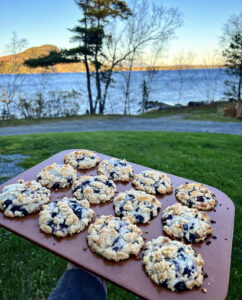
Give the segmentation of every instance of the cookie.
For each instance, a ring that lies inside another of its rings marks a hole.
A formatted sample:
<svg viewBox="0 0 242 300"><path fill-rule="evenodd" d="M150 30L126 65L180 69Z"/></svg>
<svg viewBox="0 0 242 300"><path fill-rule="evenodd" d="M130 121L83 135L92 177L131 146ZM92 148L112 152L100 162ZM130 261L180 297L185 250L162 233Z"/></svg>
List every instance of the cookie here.
<svg viewBox="0 0 242 300"><path fill-rule="evenodd" d="M163 211L162 219L163 229L166 234L170 236L188 243L198 243L204 241L207 237L213 233L213 229L210 225L210 220L209 216L205 213L201 212L194 208L189 208L186 206L179 204L181 203L177 203L168 207Z"/></svg>
<svg viewBox="0 0 242 300"><path fill-rule="evenodd" d="M91 151L83 149L76 151L74 151L64 156L64 163L72 165L74 169L88 169L96 166L100 161L100 157L97 156L96 152Z"/></svg>
<svg viewBox="0 0 242 300"><path fill-rule="evenodd" d="M214 208L217 203L215 195L207 188L202 184L198 183L185 183L184 185L180 185L180 186L176 188L175 194L178 201L182 202L182 203L190 208L196 208L200 210L210 210Z"/></svg>
<svg viewBox="0 0 242 300"><path fill-rule="evenodd" d="M103 175L98 175L100 176L81 176L78 180L74 182L72 187L73 191L73 196L79 200L83 200L83 199L87 200L91 203L94 204L103 203L109 201L114 197L116 190L116 186L114 182Z"/></svg>
<svg viewBox="0 0 242 300"><path fill-rule="evenodd" d="M132 183L135 187L136 189L144 191L147 193L152 194L162 194L171 193L173 190L172 184L170 178L165 174L161 172L152 170L145 170L138 174L135 174Z"/></svg>
<svg viewBox="0 0 242 300"><path fill-rule="evenodd" d="M144 192L132 189L118 194L114 199L114 205L115 213L120 217L128 216L132 217L134 223L149 223L150 220L157 216L158 211L161 207L161 203L152 195L147 194Z"/></svg>
<svg viewBox="0 0 242 300"><path fill-rule="evenodd" d="M127 161L114 158L109 160L104 160L99 164L98 169L98 174L101 174L106 176L110 179L114 180L115 181L129 181L133 174L132 166L127 164Z"/></svg>
<svg viewBox="0 0 242 300"><path fill-rule="evenodd" d="M169 289L173 291L182 291L187 289L191 289L195 286L201 286L203 282L203 270L204 260L200 254L192 249L191 245L186 245L178 241L173 241L168 238L161 236L146 243L143 258L143 263L145 270L152 281L161 286Z"/></svg>
<svg viewBox="0 0 242 300"><path fill-rule="evenodd" d="M39 225L41 230L46 233L54 235L58 237L64 237L68 235L72 235L80 232L84 230L92 220L94 217L95 213L90 207L89 202L85 200L78 201L74 198L63 197L62 199L53 201L47 205L45 205L39 215Z"/></svg>
<svg viewBox="0 0 242 300"><path fill-rule="evenodd" d="M127 218L120 219L120 218L111 215L107 216L101 216L100 218L96 219L94 223L89 226L88 230L87 241L88 245L92 251L108 260L112 260L116 262L127 259L132 255L138 256L139 253L144 243L142 236L142 232L140 228L133 224L131 219Z"/></svg>
<svg viewBox="0 0 242 300"><path fill-rule="evenodd" d="M76 170L70 165L66 164L62 165L54 163L51 165L47 166L40 171L37 176L37 180L41 185L51 189L57 189L69 187L77 178L76 174Z"/></svg>
<svg viewBox="0 0 242 300"><path fill-rule="evenodd" d="M0 209L3 210L4 215L8 217L22 217L32 213L40 210L43 204L50 202L50 191L34 180L25 182L22 178L17 183L11 184L4 187L2 192L0 195Z"/></svg>

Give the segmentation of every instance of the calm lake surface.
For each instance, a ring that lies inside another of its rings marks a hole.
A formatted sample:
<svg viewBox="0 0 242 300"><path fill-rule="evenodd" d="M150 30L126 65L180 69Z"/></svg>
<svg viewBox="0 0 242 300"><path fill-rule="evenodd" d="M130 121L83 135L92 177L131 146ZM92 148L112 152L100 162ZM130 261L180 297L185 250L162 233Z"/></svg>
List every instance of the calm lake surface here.
<svg viewBox="0 0 242 300"><path fill-rule="evenodd" d="M150 89L149 100L163 102L172 105L179 103L185 105L190 101L217 101L222 99L225 88L224 81L228 78L224 69L193 69L191 70L176 70L158 71L154 74L152 80L149 72L143 71L132 72L130 90L130 103L128 112L132 114L137 114L140 110L140 103L142 99L142 84L145 78ZM78 113L83 114L88 109L88 105L85 73L51 73L49 74L22 74L15 77L12 75L0 75L0 90L9 92L11 86L15 85L14 98L16 103L21 95L28 99L32 99L35 93L41 93L51 101L51 92L60 93L63 91L68 91L75 90L81 93L75 101L79 104ZM114 75L114 81L109 91L105 110L105 114L120 114L124 113L125 83L126 72L116 72ZM0 103L0 114L4 104ZM15 112L20 118L18 110L15 107ZM53 101L61 101L61 99L56 100L54 96ZM93 85L96 84L93 79Z"/></svg>

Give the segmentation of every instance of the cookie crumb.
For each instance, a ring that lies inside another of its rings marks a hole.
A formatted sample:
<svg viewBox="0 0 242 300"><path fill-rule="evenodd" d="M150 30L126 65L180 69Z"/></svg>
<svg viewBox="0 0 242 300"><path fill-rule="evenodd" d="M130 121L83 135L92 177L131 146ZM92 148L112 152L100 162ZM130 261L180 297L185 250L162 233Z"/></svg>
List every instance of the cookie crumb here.
<svg viewBox="0 0 242 300"><path fill-rule="evenodd" d="M209 275L205 273L204 276L204 278L207 278L208 276Z"/></svg>
<svg viewBox="0 0 242 300"><path fill-rule="evenodd" d="M224 240L228 240L226 237Z"/></svg>
<svg viewBox="0 0 242 300"><path fill-rule="evenodd" d="M214 224L217 222L213 220L212 221L211 219L211 223Z"/></svg>
<svg viewBox="0 0 242 300"><path fill-rule="evenodd" d="M206 284L209 286L212 284L209 282Z"/></svg>
<svg viewBox="0 0 242 300"><path fill-rule="evenodd" d="M207 289L206 288L202 288L202 292L205 293L207 293Z"/></svg>
<svg viewBox="0 0 242 300"><path fill-rule="evenodd" d="M216 212L216 209L215 209L212 211Z"/></svg>
<svg viewBox="0 0 242 300"><path fill-rule="evenodd" d="M143 237L143 240L147 240L147 238Z"/></svg>
<svg viewBox="0 0 242 300"><path fill-rule="evenodd" d="M206 245L210 245L211 243L210 239L209 241L206 242Z"/></svg>
<svg viewBox="0 0 242 300"><path fill-rule="evenodd" d="M217 239L217 237L216 236L212 236L212 239Z"/></svg>
<svg viewBox="0 0 242 300"><path fill-rule="evenodd" d="M53 245L56 245L54 242Z"/></svg>
<svg viewBox="0 0 242 300"><path fill-rule="evenodd" d="M148 234L150 232L146 231L145 234Z"/></svg>
<svg viewBox="0 0 242 300"><path fill-rule="evenodd" d="M88 250L86 249L88 248L83 248L84 251Z"/></svg>
<svg viewBox="0 0 242 300"><path fill-rule="evenodd" d="M227 207L227 210L229 210L229 207Z"/></svg>

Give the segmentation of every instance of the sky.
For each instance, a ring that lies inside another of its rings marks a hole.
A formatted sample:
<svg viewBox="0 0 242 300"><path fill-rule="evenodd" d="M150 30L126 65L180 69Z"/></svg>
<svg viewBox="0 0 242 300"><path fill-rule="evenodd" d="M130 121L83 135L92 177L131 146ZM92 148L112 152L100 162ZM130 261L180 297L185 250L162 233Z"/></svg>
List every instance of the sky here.
<svg viewBox="0 0 242 300"><path fill-rule="evenodd" d="M6 48L10 41L13 31L16 31L18 38L24 38L28 40L28 47L39 46L45 44L51 44L61 48L73 47L73 44L69 41L72 34L67 28L71 28L75 26L80 16L80 10L74 2L74 0L43 0L39 1L27 0L0 0L0 35L1 39L0 48L0 56L9 54ZM172 64L172 57L176 56L182 51L186 53L193 51L195 59L194 63L198 63L201 56L219 48L219 37L221 33L223 25L228 19L230 15L239 13L242 9L242 4L241 0L153 0L157 5L162 4L166 7L178 7L183 15L184 24L176 33L176 39L171 41L167 54L166 59L167 64Z"/></svg>

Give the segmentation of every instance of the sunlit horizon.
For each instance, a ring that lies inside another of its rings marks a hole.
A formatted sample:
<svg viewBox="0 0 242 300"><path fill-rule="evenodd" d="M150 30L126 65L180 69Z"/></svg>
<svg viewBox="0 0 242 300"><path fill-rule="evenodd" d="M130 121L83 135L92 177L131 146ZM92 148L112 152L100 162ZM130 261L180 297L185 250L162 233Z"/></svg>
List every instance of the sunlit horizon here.
<svg viewBox="0 0 242 300"><path fill-rule="evenodd" d="M222 64L223 60L221 56L219 44L219 36L221 36L223 24L226 22L230 15L238 13L241 7L240 1L234 0L229 2L225 1L212 1L205 0L201 2L197 2L180 0L155 0L154 3L158 5L162 3L166 7L178 7L183 15L184 25L176 31L176 38L169 42L169 46L163 53L156 65L162 65L164 66L175 65L182 59L182 64L187 65L213 65ZM11 0L2 3L2 8L0 12L0 34L1 36L0 57L12 54L7 50L6 45L9 44L13 31L16 31L18 37L27 39L28 43L28 48L41 46L47 44L53 45L59 48L68 48L73 47L73 43L69 43L72 33L67 29L72 28L80 17L80 11L73 0L64 1L62 0L42 1L38 3L28 0L16 1L18 0ZM146 58L136 62L136 64L149 64L149 58L147 55Z"/></svg>

